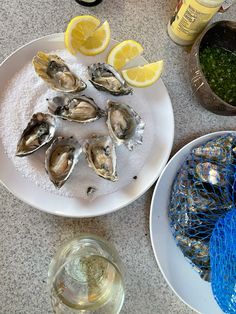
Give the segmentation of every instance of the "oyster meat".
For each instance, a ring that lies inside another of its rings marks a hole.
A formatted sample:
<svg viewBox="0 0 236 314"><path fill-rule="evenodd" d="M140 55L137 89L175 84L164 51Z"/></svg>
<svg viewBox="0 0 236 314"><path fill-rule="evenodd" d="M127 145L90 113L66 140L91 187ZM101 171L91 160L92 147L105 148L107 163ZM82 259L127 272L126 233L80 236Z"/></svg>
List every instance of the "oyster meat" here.
<svg viewBox="0 0 236 314"><path fill-rule="evenodd" d="M125 81L117 71L110 65L103 63L97 63L89 66L88 68L91 79L90 81L94 86L96 89L107 92L113 95L118 96L132 94L133 90L129 87Z"/></svg>
<svg viewBox="0 0 236 314"><path fill-rule="evenodd" d="M108 106L107 122L109 133L112 138L118 145L125 144L127 148L131 151L136 144L142 144L143 136L144 129L145 125L140 116L128 105L111 101L108 101L107 108Z"/></svg>
<svg viewBox="0 0 236 314"><path fill-rule="evenodd" d="M117 181L118 179L116 171L116 157L115 146L112 140L109 136L101 136L93 135L84 142L83 149L87 160L90 167L100 176L108 180L113 181Z"/></svg>
<svg viewBox="0 0 236 314"><path fill-rule="evenodd" d="M71 137L70 138L58 137L52 143L46 152L45 159L45 168L48 175L50 179L57 188L60 188L67 181L73 170L75 166L78 161L80 154L82 151L80 144Z"/></svg>
<svg viewBox="0 0 236 314"><path fill-rule="evenodd" d="M47 82L52 89L66 93L79 92L83 90L87 87L86 83L84 82L73 73L72 73L68 67L60 57L56 55L47 54L43 52L38 52L36 56L32 60L36 72L43 80Z"/></svg>
<svg viewBox="0 0 236 314"><path fill-rule="evenodd" d="M38 112L34 114L31 119L27 126L23 132L19 140L17 145L16 156L22 157L30 154L34 152L52 140L54 136L56 128L56 123L55 119L52 115Z"/></svg>
<svg viewBox="0 0 236 314"><path fill-rule="evenodd" d="M67 120L82 123L91 122L96 120L105 115L105 112L97 106L93 99L85 96L84 95L80 96L73 96L63 95L61 96L57 96L50 100L49 100L49 111L55 115Z"/></svg>

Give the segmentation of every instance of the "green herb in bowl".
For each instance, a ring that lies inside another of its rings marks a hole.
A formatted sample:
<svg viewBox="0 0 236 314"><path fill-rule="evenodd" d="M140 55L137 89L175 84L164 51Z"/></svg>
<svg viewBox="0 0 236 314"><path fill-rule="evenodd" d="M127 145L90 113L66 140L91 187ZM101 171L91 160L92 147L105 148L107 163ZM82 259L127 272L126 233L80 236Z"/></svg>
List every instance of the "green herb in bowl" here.
<svg viewBox="0 0 236 314"><path fill-rule="evenodd" d="M226 102L231 105L236 106L236 53L222 48L211 46L213 47L205 47L200 51L199 56L201 66L204 74L212 90L222 99Z"/></svg>

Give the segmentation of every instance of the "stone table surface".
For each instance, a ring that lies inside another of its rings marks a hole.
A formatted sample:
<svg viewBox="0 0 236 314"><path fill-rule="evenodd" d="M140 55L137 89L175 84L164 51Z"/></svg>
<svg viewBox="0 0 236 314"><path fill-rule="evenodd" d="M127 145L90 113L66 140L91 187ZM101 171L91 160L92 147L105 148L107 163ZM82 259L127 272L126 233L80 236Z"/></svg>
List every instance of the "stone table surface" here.
<svg viewBox="0 0 236 314"><path fill-rule="evenodd" d="M92 232L104 237L115 245L127 269L127 291L122 313L131 314L178 313L185 314L193 312L177 298L168 286L160 272L156 263L152 249L149 234L149 210L153 190L152 188L136 201L115 213L101 217L88 219L69 219L51 216L33 208L15 198L15 197L1 185L0 193L0 314L14 313L41 314L52 313L46 285L48 265L55 250L61 242L73 237L82 232ZM87 14L95 15L103 20L108 19L111 26L113 37L120 41L131 38L140 41L145 47L144 55L150 62L161 58L165 59L165 71L163 78L171 97L175 116L175 139L172 154L194 138L212 131L235 129L235 118L218 116L208 112L198 104L191 91L187 73L188 49L176 45L167 37L166 26L169 18L173 12L176 0L167 1L163 0L104 0L102 4L92 9L86 8L79 5L73 0L33 0L29 1L21 0L5 0L0 3L0 62L17 48L30 41L47 34L64 31L69 20L76 15ZM233 19L235 15L235 8L231 8L225 15L219 15L216 19Z"/></svg>

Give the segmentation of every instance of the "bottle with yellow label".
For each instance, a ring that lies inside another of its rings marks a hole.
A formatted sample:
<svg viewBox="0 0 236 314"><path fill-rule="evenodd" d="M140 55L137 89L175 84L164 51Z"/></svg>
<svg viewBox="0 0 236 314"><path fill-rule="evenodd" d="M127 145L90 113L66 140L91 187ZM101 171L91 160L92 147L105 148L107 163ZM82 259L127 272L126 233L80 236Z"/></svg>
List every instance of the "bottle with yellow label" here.
<svg viewBox="0 0 236 314"><path fill-rule="evenodd" d="M198 34L203 30L210 20L216 13L220 8L224 0L179 0L178 4L175 10L174 16L172 17L168 25L168 33L172 40L178 44L183 45L188 45L192 44L195 40Z"/></svg>

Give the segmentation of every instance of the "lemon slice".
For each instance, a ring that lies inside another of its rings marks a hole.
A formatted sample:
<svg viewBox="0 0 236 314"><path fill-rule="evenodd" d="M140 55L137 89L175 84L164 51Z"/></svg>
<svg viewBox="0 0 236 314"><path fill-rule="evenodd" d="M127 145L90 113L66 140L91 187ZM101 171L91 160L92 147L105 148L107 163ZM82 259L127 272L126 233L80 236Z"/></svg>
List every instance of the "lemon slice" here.
<svg viewBox="0 0 236 314"><path fill-rule="evenodd" d="M146 87L151 85L159 79L162 73L163 69L163 64L164 64L163 60L157 62L144 65L145 66L140 66L132 68L125 70L122 71L122 74L127 83L128 83L133 86L138 87Z"/></svg>
<svg viewBox="0 0 236 314"><path fill-rule="evenodd" d="M110 52L107 58L107 62L118 70L119 70L123 67L131 60L140 55L143 51L143 47L137 42L133 40L126 40L116 45Z"/></svg>
<svg viewBox="0 0 236 314"><path fill-rule="evenodd" d="M66 48L74 55L78 52L79 48L93 33L98 27L100 24L100 20L93 16L89 15L85 15L81 16L77 16L70 21L67 27L65 34L64 40Z"/></svg>
<svg viewBox="0 0 236 314"><path fill-rule="evenodd" d="M93 32L90 37L88 37L86 41L82 43L82 44L78 49L81 53L89 56L93 56L98 54L104 51L107 47L109 43L110 39L110 29L109 24L106 20L102 25Z"/></svg>

